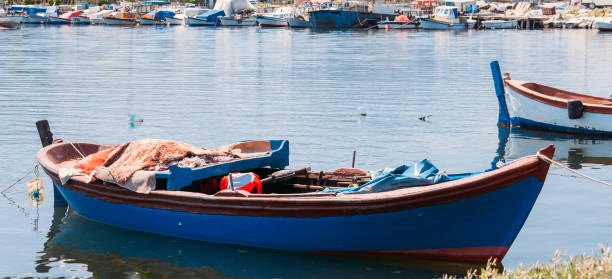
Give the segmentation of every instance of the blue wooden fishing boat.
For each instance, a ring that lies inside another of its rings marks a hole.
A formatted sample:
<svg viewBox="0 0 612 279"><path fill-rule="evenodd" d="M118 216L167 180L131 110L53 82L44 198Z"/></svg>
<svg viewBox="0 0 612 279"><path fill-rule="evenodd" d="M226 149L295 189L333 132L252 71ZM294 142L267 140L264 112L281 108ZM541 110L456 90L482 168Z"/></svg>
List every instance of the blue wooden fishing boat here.
<svg viewBox="0 0 612 279"><path fill-rule="evenodd" d="M294 251L304 251L330 254L371 255L400 258L406 257L482 263L491 258L502 259L521 229L535 202L547 176L549 165L537 156L529 156L486 171L466 174L444 175L425 160L413 166L403 166L376 175L357 169L341 169L331 172L313 172L308 168L296 170L282 170L288 162L288 141L270 141L271 151L268 155L193 169L172 170L156 178L166 181L168 187L145 193L135 192L111 183L87 182L71 179L62 184L59 173L61 168L82 157L107 149L108 145L56 141L51 143L50 137L41 133L42 144L52 143L39 150L37 157L40 164L53 181L60 195L54 199L64 199L75 212L91 220L118 227L193 240ZM263 185L263 193L251 193L239 190L226 190L204 193L197 186L212 177L220 177L235 171L248 171L258 174ZM551 145L538 151L538 155L552 158L555 147ZM417 177L405 176L418 170L422 174Z"/></svg>

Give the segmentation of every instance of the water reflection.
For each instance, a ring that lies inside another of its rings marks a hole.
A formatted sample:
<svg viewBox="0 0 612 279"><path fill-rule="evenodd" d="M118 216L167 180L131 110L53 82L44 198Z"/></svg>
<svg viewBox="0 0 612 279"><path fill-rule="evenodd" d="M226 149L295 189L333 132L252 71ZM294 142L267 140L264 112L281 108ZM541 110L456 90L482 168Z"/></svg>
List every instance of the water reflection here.
<svg viewBox="0 0 612 279"><path fill-rule="evenodd" d="M566 163L571 169L579 169L583 168L585 164L612 165L612 138L551 132L545 131L520 128L509 128L499 127L498 132L499 144L494 163L498 160L502 158L506 160L513 160L521 157L535 154L538 150L551 144L555 144L556 150L554 159Z"/></svg>
<svg viewBox="0 0 612 279"><path fill-rule="evenodd" d="M342 258L308 253L299 253L235 246L223 245L180 239L117 228L90 221L61 207L55 207L53 219L42 254L37 261L36 271L40 273L49 273L59 263L64 265L71 264L90 273L95 277L128 277L137 274L158 277L166 276L179 277L238 277L261 278L428 278L439 277L443 273L465 274L469 265L436 262L395 260L384 261L379 258L374 260Z"/></svg>

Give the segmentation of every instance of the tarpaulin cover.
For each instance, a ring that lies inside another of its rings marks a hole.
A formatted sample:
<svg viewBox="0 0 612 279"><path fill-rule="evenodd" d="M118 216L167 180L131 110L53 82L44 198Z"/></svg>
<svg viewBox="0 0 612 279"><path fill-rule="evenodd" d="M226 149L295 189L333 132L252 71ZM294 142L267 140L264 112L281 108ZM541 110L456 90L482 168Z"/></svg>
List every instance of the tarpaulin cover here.
<svg viewBox="0 0 612 279"><path fill-rule="evenodd" d="M224 10L210 10L198 15L196 18L202 19L206 19L208 21L213 22L211 21L216 21L218 17L225 16L225 14Z"/></svg>
<svg viewBox="0 0 612 279"><path fill-rule="evenodd" d="M32 15L30 14L42 13L46 13L47 9L46 8L30 7L26 7L14 6L9 8L9 11L26 11L27 14Z"/></svg>
<svg viewBox="0 0 612 279"><path fill-rule="evenodd" d="M448 181L449 177L445 174L440 172L429 160L425 159L411 166L402 165L394 169L388 168L378 171L372 174L372 181L358 187L334 190L324 190L324 192L340 192L344 194L373 193L391 190L406 187L420 186L433 184L441 182Z"/></svg>
<svg viewBox="0 0 612 279"><path fill-rule="evenodd" d="M163 20L167 17L172 18L175 16L175 13L171 11L157 11L155 17L158 19Z"/></svg>
<svg viewBox="0 0 612 279"><path fill-rule="evenodd" d="M169 5L172 3L169 1L141 1L141 5Z"/></svg>

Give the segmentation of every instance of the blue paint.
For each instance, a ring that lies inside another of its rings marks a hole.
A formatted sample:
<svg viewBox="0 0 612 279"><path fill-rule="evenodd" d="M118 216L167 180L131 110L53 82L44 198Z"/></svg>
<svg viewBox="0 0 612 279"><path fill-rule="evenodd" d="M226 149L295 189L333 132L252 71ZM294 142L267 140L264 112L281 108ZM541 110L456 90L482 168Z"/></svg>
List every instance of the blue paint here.
<svg viewBox="0 0 612 279"><path fill-rule="evenodd" d="M503 79L501 73L500 67L498 61L495 60L490 63L490 65L496 93L499 105L498 125L503 125L505 126L510 125L510 119L505 98L505 92Z"/></svg>
<svg viewBox="0 0 612 279"><path fill-rule="evenodd" d="M273 150L268 156L244 159L193 169L189 168L181 167L177 165L170 166L168 171L156 173L156 178L167 178L167 190L179 190L184 187L191 185L193 181L221 175L225 175L232 172L241 171L268 166L267 167L283 169L289 164L289 142L286 140L270 140L271 149Z"/></svg>
<svg viewBox="0 0 612 279"><path fill-rule="evenodd" d="M64 207L68 206L68 204L66 200L64 198L61 193L58 189L59 185L54 182L53 183L54 201L54 206L57 207Z"/></svg>
<svg viewBox="0 0 612 279"><path fill-rule="evenodd" d="M553 131L569 133L583 134L592 135L597 135L612 136L612 131L605 131L590 129L579 128L562 126L535 121L524 118L518 117L512 117L511 120L513 126L520 126L529 127L548 130Z"/></svg>
<svg viewBox="0 0 612 279"><path fill-rule="evenodd" d="M349 28L362 28L374 25L378 22L380 15L371 13L364 13L352 11L334 10L318 10L314 11L309 11L309 17L314 28L338 28L342 29ZM386 16L390 20L394 20L394 15Z"/></svg>
<svg viewBox="0 0 612 279"><path fill-rule="evenodd" d="M125 228L164 235L203 241L285 250L306 251L379 251L499 246L510 246L519 232L530 212L542 187L542 182L531 176L507 187L475 197L438 205L387 213L315 218L259 217L198 214L157 209L143 208L125 204L119 204L102 201L60 186L60 190L72 208L84 217L103 223Z"/></svg>

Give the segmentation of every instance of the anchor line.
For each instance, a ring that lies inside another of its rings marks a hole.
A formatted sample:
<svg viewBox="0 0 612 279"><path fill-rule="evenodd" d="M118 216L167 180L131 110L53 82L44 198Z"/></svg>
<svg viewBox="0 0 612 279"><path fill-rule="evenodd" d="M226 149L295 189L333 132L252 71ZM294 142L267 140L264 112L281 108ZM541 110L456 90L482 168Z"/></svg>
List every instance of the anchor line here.
<svg viewBox="0 0 612 279"><path fill-rule="evenodd" d="M0 190L0 194L2 194L11 188L25 178L31 173L34 172L38 178L39 174L38 168L39 164L36 164L32 169L27 172L24 176L20 178L16 181L1 191Z"/></svg>
<svg viewBox="0 0 612 279"><path fill-rule="evenodd" d="M541 154L537 154L537 157L545 162L549 164L553 164L565 169L576 174L593 181L612 187L612 184L587 175L572 169L566 166L559 162L555 161L550 158L546 156Z"/></svg>

